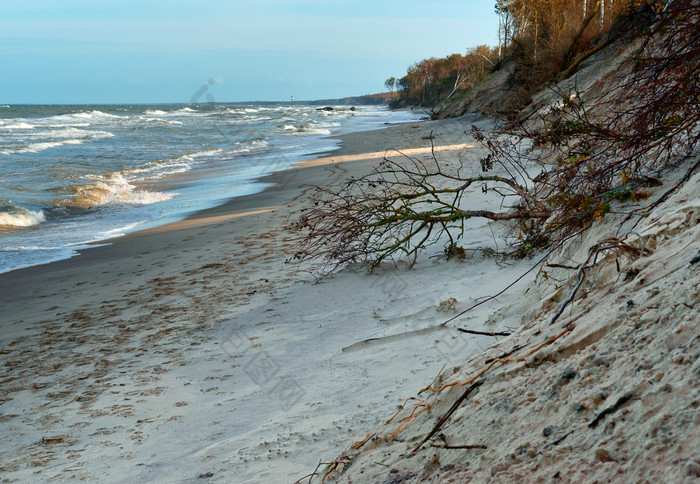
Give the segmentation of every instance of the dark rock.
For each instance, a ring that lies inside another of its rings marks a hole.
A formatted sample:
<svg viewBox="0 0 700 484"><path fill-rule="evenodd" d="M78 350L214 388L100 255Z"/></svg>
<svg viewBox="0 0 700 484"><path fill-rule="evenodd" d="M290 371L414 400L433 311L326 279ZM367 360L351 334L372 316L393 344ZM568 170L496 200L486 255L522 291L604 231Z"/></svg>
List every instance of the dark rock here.
<svg viewBox="0 0 700 484"><path fill-rule="evenodd" d="M700 477L700 466L697 462L691 461L687 464L687 475L694 477Z"/></svg>
<svg viewBox="0 0 700 484"><path fill-rule="evenodd" d="M624 279L625 281L629 281L635 278L639 273L640 272L639 269L631 269L625 273L625 277Z"/></svg>
<svg viewBox="0 0 700 484"><path fill-rule="evenodd" d="M562 383L567 383L574 379L577 375L577 372L571 368L568 368L560 375L559 380Z"/></svg>
<svg viewBox="0 0 700 484"><path fill-rule="evenodd" d="M550 436L553 432L554 431L554 427L552 426L548 426L543 429L543 435L546 437Z"/></svg>
<svg viewBox="0 0 700 484"><path fill-rule="evenodd" d="M350 111L356 111L356 107L355 106L351 106L353 107L350 107Z"/></svg>

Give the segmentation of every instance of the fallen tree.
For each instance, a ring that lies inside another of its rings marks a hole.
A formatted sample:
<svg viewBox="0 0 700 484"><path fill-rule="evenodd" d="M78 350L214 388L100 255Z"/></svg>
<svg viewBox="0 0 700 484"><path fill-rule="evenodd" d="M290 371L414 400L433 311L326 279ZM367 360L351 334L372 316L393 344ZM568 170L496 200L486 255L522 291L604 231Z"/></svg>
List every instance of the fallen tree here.
<svg viewBox="0 0 700 484"><path fill-rule="evenodd" d="M464 231L464 221L477 217L495 221L544 219L550 216L550 209L527 190L526 178L517 179L513 176L485 175L470 177L461 176L462 166L452 170L444 169L434 152L429 162L399 153L397 159L386 156L376 169L366 176L350 179L334 185L317 187L311 197L312 206L296 224L298 228L307 230L296 257L302 260L321 258L325 264L324 272L331 272L350 263L368 263L371 269L388 260L395 262L402 258L408 259L412 266L418 255L430 242L445 236L449 247L457 247L457 240ZM484 190L492 189L505 196L517 196L520 200L518 207L501 211L496 211L479 208L461 208L463 196L477 184Z"/></svg>
<svg viewBox="0 0 700 484"><path fill-rule="evenodd" d="M535 120L510 116L495 130L488 133L474 127L471 134L489 152L481 161L482 174L464 176L465 166L447 167L434 155L426 161L397 152L387 156L371 174L325 187L316 187L311 197L312 204L295 225L306 232L295 256L300 260L322 260L321 276L353 263L367 263L372 270L383 262L405 260L413 266L419 253L432 243L443 241L446 255L458 252L458 240L464 233L465 221L475 218L512 222L515 235L509 253L522 257L578 232L610 211L613 200L640 200L649 196L643 188L659 183L657 178L692 154L700 138L700 67L700 2L696 0L676 0L651 26L615 77L608 79L609 90L594 99L577 92L560 92L560 101ZM478 206L465 206L465 194L477 187L515 202L499 212Z"/></svg>

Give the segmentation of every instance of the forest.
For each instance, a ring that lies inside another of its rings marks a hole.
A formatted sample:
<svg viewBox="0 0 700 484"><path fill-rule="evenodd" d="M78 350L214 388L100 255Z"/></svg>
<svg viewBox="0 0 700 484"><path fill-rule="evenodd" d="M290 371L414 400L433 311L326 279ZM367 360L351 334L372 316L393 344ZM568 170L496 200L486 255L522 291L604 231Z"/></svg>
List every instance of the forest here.
<svg viewBox="0 0 700 484"><path fill-rule="evenodd" d="M483 45L467 49L465 54L456 53L443 58L424 59L408 67L406 75L400 78L389 78L384 85L391 91L396 90L398 94L391 107L421 106L431 108L433 115L441 110L450 97L462 95L510 62L519 66L513 80L520 91L521 104L527 102L530 94L538 90L548 81L570 75L586 59L626 32L622 25L639 26L639 21L631 22L632 17L659 15L673 3L644 0L498 0L494 7L498 17L498 45L491 47Z"/></svg>

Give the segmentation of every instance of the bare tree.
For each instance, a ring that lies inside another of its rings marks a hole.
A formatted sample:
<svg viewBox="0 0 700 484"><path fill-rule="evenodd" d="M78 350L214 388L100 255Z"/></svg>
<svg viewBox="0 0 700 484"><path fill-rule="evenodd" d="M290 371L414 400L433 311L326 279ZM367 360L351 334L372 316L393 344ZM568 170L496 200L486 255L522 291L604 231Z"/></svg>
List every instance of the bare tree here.
<svg viewBox="0 0 700 484"><path fill-rule="evenodd" d="M395 262L404 257L413 266L419 253L431 242L445 236L452 247L463 230L465 220L477 217L494 220L546 219L551 211L538 200L513 176L488 175L468 177L461 176L463 165L451 170L444 168L434 153L429 162L397 152L397 159L386 157L370 175L350 179L338 184L316 188L311 198L312 207L299 220L297 228L308 230L296 256L300 260L321 259L325 265L324 273L330 273L350 263L368 263L372 270L386 260ZM486 183L503 196L514 195L520 198L519 205L510 210L494 211L477 208L460 208L463 197L471 187L486 187Z"/></svg>

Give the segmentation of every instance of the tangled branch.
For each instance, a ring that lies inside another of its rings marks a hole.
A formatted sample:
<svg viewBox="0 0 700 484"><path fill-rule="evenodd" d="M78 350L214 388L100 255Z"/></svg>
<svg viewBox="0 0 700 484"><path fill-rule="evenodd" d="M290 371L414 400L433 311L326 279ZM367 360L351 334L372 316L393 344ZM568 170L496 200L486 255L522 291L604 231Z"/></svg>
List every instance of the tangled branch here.
<svg viewBox="0 0 700 484"><path fill-rule="evenodd" d="M347 180L339 184L315 188L311 198L312 206L297 223L296 227L308 231L295 257L301 260L320 258L326 264L326 274L352 263L368 263L372 270L385 261L397 262L401 258L409 259L411 267L420 252L430 243L444 236L452 247L465 231L464 222L475 217L496 221L547 218L550 214L548 208L529 192L515 176L483 175L468 177L462 176L463 164L453 171L445 168L432 151L432 157L427 161L401 153L398 160L385 156L382 162L368 175ZM479 187L486 191L488 186L503 196L517 196L521 202L513 209L502 211L463 207L463 199L469 191Z"/></svg>
<svg viewBox="0 0 700 484"><path fill-rule="evenodd" d="M485 132L473 126L472 135L488 152L481 162L482 174L474 175L474 167L446 167L434 154L427 161L398 152L385 158L371 174L313 190L310 207L295 225L306 232L295 256L301 261L321 261L320 275L326 275L350 264L367 263L372 270L382 263L405 260L412 267L426 246L440 241L446 243L446 254L459 252L457 242L465 233L465 222L474 218L510 222L517 231L510 253L524 258L540 248L550 247L583 230L611 211L613 201L641 200L649 196L644 187L659 185L659 177L694 153L700 140L700 0L675 0L643 36L638 47L609 82L610 89L595 98L577 91L559 93L561 99L535 122L526 118L507 122L494 132ZM466 196L479 189L516 202L506 209L490 210L485 200Z"/></svg>

